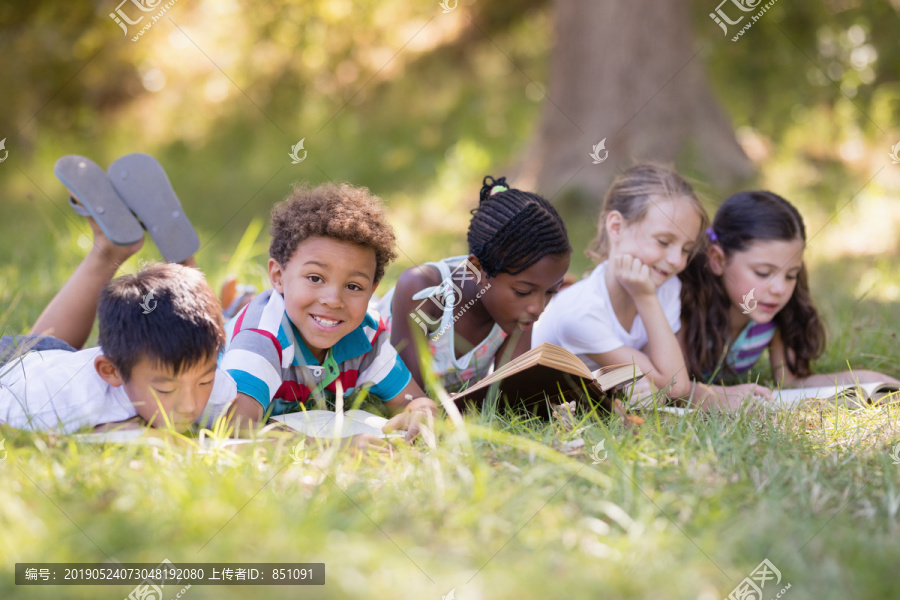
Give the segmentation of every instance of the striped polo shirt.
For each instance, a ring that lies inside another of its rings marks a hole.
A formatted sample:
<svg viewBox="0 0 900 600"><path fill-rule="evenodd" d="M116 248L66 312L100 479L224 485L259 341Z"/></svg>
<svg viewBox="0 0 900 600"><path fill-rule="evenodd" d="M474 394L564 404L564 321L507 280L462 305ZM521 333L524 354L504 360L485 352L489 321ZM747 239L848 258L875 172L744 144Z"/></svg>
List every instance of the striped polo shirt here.
<svg viewBox="0 0 900 600"><path fill-rule="evenodd" d="M310 397L322 396L331 407L334 403L336 381L340 380L346 397L364 388L372 395L383 401L393 400L411 381L411 374L391 344L385 327L376 310L370 309L360 326L341 339L329 350L322 365L313 355L286 313L283 296L272 288L258 295L226 324L226 348L220 360L221 368L230 374L237 385L237 391L253 397L267 410L276 415L300 410L299 402L306 402Z"/></svg>
<svg viewBox="0 0 900 600"><path fill-rule="evenodd" d="M726 357L726 364L731 367L735 374L740 374L749 371L758 361L764 351L769 345L777 329L773 322L758 324L751 320L745 327L731 346Z"/></svg>

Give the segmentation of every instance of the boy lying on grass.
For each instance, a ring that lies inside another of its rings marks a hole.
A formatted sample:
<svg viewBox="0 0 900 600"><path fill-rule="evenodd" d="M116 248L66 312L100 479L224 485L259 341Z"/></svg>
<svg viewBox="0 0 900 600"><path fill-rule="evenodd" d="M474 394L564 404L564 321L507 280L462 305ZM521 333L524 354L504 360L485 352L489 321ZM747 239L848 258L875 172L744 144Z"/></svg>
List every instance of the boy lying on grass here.
<svg viewBox="0 0 900 600"><path fill-rule="evenodd" d="M30 335L0 337L0 423L23 429L70 433L88 427L100 430L145 426L186 429L196 422L208 427L239 396L233 378L215 366L225 341L221 310L203 275L194 268L193 254L199 246L199 238L187 219L162 167L150 155L132 154L113 162L108 175L90 160L76 156L63 157L54 170L69 189L72 209L88 219L94 236L93 246L78 268L40 316ZM148 266L135 275L112 279L119 266L142 247L145 227L166 259L183 263ZM390 421L386 429L408 429L412 439L423 413L411 410L425 405L431 411L435 404L426 398L414 403L405 400L392 403L410 409ZM99 301L99 348L80 350L90 335ZM342 348L352 351L361 340L353 336ZM416 391L408 386L399 391L407 393ZM253 411L259 422L263 414Z"/></svg>
<svg viewBox="0 0 900 600"><path fill-rule="evenodd" d="M244 427L264 422L264 415L294 412L311 399L333 404L339 381L346 396L364 388L396 415L384 430L407 429L412 436L428 412L435 413L438 406L423 393L392 345L384 325L377 312L367 307L388 263L396 256L394 233L385 216L379 199L363 188L329 184L312 189L298 185L285 201L275 206L272 213L270 257L268 267L272 288L258 295L226 324L226 350L220 366L236 380L238 395L231 412ZM364 435L353 440L354 445L380 445L384 441Z"/></svg>
<svg viewBox="0 0 900 600"><path fill-rule="evenodd" d="M98 430L141 426L170 427L182 432L196 422L207 424L210 417L223 411L237 394L233 380L216 366L217 356L224 344L223 320L216 298L201 272L191 267L196 244L186 237L166 238L176 202L179 227L190 227L163 173L153 198L147 197L145 187L114 189L105 172L83 157L66 157L57 163L57 173L70 189L73 210L88 218L94 236L92 249L43 312L29 335L0 337L0 422L21 429L71 433L89 426ZM143 246L143 230L126 202L142 204L141 209L164 215L164 221L153 224L152 217L142 219L164 256L180 257L184 264L155 264L133 275L112 279L119 265ZM157 177L162 172L155 160L145 155L127 156L131 182L143 174ZM80 350L88 337L99 311L99 347Z"/></svg>

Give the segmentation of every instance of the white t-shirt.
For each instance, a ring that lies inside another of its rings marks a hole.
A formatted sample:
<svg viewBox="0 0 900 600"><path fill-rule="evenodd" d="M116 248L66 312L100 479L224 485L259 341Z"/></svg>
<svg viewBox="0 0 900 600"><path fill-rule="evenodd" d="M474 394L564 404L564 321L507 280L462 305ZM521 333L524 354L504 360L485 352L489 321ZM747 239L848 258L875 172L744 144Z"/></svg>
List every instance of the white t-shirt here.
<svg viewBox="0 0 900 600"><path fill-rule="evenodd" d="M596 267L587 278L563 290L550 303L536 323L532 338L533 347L545 342L560 346L577 355L592 370L601 367L586 355L604 353L626 346L640 350L647 344L649 337L640 316L635 317L630 332L624 329L615 314L605 282L606 261ZM676 277L672 277L657 289L657 296L673 332L680 330L680 301L681 281Z"/></svg>
<svg viewBox="0 0 900 600"><path fill-rule="evenodd" d="M98 375L94 367L94 359L102 350L98 347L75 352L60 350L32 351L0 367L0 422L19 429L71 433L82 428L123 421L138 415L122 386L112 387ZM198 422L205 425L224 411L237 394L236 384L227 372L217 369L212 392L206 409Z"/></svg>

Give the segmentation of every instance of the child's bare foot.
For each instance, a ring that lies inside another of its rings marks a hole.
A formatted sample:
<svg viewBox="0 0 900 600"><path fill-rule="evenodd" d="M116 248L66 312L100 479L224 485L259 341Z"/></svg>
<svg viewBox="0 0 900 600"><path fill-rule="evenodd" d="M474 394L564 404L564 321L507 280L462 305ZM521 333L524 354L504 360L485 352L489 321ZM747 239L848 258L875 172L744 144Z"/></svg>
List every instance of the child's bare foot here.
<svg viewBox="0 0 900 600"><path fill-rule="evenodd" d="M242 285L237 283L237 277L230 274L221 287L220 302L223 308L223 316L227 319L232 317L247 305L258 293L255 287L251 285Z"/></svg>

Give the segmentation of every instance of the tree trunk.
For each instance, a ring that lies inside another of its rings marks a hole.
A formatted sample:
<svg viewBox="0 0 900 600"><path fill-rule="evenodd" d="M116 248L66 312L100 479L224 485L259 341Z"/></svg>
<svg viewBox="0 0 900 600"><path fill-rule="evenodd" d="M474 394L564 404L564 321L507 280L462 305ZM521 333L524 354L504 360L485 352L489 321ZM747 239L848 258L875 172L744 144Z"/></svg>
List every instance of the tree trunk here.
<svg viewBox="0 0 900 600"><path fill-rule="evenodd" d="M671 164L687 173L695 173L717 186L728 186L753 174L753 166L737 142L730 121L717 102L705 76L703 58L693 46L689 2L654 0L556 0L556 44L551 58L548 96L545 100L540 128L524 159L517 186L535 188L549 198L577 191L601 198L612 179L636 160L650 160ZM605 150L598 150L601 159L608 149L608 159L596 165L588 153L605 137Z"/></svg>

